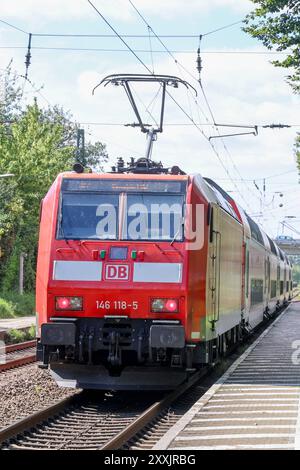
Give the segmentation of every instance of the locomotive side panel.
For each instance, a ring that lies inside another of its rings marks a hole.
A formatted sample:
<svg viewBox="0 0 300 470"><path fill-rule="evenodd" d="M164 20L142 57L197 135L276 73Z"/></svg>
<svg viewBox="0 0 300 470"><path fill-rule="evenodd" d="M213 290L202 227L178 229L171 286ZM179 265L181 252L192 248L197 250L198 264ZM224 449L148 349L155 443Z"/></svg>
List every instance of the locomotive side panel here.
<svg viewBox="0 0 300 470"><path fill-rule="evenodd" d="M196 342L205 340L206 336L206 282L207 260L209 220L209 213L210 207L197 186L191 184L190 193L187 200L194 208L192 217L193 227L197 232L198 241L199 246L186 244L187 270L187 288L186 335L187 341ZM196 220L197 215L196 205L202 206L202 210L198 213L198 217L201 212L200 220Z"/></svg>
<svg viewBox="0 0 300 470"><path fill-rule="evenodd" d="M241 303L242 277L243 249L243 229L241 224L221 209L219 209L219 225L218 229L220 233L220 270L219 293L219 319L216 326L217 331L220 335L239 324L241 320L241 313L242 307Z"/></svg>
<svg viewBox="0 0 300 470"><path fill-rule="evenodd" d="M206 340L210 340L238 325L241 321L242 301L241 295L242 285L243 243L243 229L241 224L219 207L214 204L213 211L213 229L211 235L211 241L209 249L209 260L207 274L207 315L206 330L207 328Z"/></svg>
<svg viewBox="0 0 300 470"><path fill-rule="evenodd" d="M37 265L36 288L36 310L38 330L38 337L40 337L40 330L41 324L48 322L48 300L49 278L49 274L51 267L51 255L53 234L56 226L56 206L54 202L56 200L57 186L57 180L50 188L41 205L39 239Z"/></svg>

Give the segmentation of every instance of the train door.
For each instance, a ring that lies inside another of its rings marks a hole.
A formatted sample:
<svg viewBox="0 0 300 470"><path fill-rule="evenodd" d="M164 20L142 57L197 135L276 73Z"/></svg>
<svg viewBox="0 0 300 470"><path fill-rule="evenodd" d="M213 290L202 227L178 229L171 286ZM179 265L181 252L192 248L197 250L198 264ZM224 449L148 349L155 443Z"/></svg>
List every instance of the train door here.
<svg viewBox="0 0 300 470"><path fill-rule="evenodd" d="M285 261L284 266L284 284L283 282L284 290L283 289L284 296L284 300L285 302L288 296L287 293L287 282L286 284L287 278L287 265Z"/></svg>
<svg viewBox="0 0 300 470"><path fill-rule="evenodd" d="M245 243L244 244L244 264L243 268L244 276L244 286L242 296L242 316L246 323L247 322L249 321L250 300L249 291L250 267L250 261L249 242L249 238L247 238Z"/></svg>
<svg viewBox="0 0 300 470"><path fill-rule="evenodd" d="M210 230L210 244L208 266L209 295L208 322L208 329L212 332L211 336L215 337L216 323L219 319L220 311L220 260L221 238L221 234L219 230L219 210L216 206L212 207Z"/></svg>
<svg viewBox="0 0 300 470"><path fill-rule="evenodd" d="M270 259L268 254L266 254L265 265L265 271L264 290L265 304L265 308L267 308L270 300L270 270L271 272L270 265Z"/></svg>
<svg viewBox="0 0 300 470"><path fill-rule="evenodd" d="M280 304L280 273L281 271L280 262L279 260L277 267L277 302L279 306Z"/></svg>

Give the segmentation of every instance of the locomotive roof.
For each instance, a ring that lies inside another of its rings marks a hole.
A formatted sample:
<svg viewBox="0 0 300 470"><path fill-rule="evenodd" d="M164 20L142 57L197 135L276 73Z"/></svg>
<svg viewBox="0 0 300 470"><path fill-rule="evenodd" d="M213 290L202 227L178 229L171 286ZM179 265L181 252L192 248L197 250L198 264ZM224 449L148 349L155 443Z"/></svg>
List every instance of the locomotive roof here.
<svg viewBox="0 0 300 470"><path fill-rule="evenodd" d="M187 181L190 177L190 175L182 175L160 174L150 174L116 173L83 173L69 172L65 172L58 175L58 179L64 178L85 179L119 179L152 180L174 180Z"/></svg>
<svg viewBox="0 0 300 470"><path fill-rule="evenodd" d="M57 182L64 178L79 179L121 179L128 180L132 179L137 180L165 180L188 181L192 182L195 178L196 183L201 181L201 186L204 191L206 197L210 200L213 193L216 197L216 191L220 192L228 204L230 200L235 202L234 199L212 180L208 178L204 178L199 174L182 175L164 174L146 174L124 173L77 173L73 171L60 173L57 177ZM256 239L257 241L275 254L271 246L268 236L244 210L240 206L236 204L236 206L242 219L243 226L248 225L247 232L250 231L252 238ZM278 255L285 260L289 263L287 256L279 248L273 240L272 241L278 251ZM253 229L255 226L255 231L259 231L263 240L259 241L257 237L253 237ZM208 193L207 191L209 187L210 191ZM280 256L280 250L283 254ZM214 202L218 203L218 199ZM238 220L239 216L235 216Z"/></svg>

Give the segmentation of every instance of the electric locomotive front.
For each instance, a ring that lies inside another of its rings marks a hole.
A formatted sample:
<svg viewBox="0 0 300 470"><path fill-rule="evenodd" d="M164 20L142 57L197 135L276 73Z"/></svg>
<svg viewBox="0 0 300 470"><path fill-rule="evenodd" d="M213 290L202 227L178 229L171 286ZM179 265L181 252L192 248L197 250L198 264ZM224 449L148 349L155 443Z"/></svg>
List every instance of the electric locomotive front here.
<svg viewBox="0 0 300 470"><path fill-rule="evenodd" d="M187 342L189 338L189 320L187 314L187 290L191 288L187 273L190 254L185 250L184 231L184 209L191 196L191 181L188 176L158 175L82 174L66 173L58 176L43 202L41 219L37 275L37 307L40 329L38 348L38 356L44 368L50 364L51 371L59 385L76 387L109 389L114 388L170 389L185 379L189 365Z"/></svg>

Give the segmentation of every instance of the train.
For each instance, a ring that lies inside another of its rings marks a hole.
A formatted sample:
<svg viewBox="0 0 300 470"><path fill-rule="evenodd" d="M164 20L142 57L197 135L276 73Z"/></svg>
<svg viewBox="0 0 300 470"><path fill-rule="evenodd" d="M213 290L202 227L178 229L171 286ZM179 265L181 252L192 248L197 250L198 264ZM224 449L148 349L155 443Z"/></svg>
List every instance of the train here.
<svg viewBox="0 0 300 470"><path fill-rule="evenodd" d="M49 368L58 386L88 389L115 390L169 390L188 379L195 371L212 364L291 299L292 293L292 266L287 256L234 199L214 181L199 174L186 174L177 167L165 169L142 158L127 168L122 164L105 173L83 172L83 168L59 174L41 204L36 287L37 335L37 357L41 368Z"/></svg>

